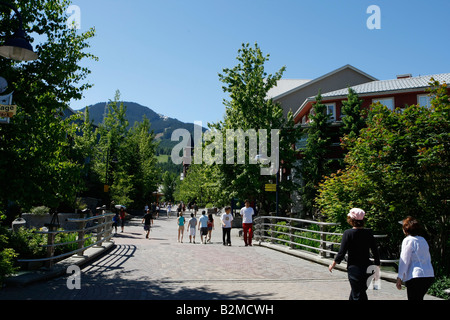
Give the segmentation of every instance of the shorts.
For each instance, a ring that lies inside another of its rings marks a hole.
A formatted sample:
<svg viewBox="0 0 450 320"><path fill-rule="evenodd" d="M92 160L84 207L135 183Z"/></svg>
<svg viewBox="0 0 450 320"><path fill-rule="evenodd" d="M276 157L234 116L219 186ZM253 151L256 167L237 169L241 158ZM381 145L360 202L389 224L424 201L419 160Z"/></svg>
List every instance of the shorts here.
<svg viewBox="0 0 450 320"><path fill-rule="evenodd" d="M200 229L200 233L202 236L206 236L208 233L208 228L206 227L201 227Z"/></svg>
<svg viewBox="0 0 450 320"><path fill-rule="evenodd" d="M149 225L144 225L144 229L145 231L149 231L151 228L151 226Z"/></svg>
<svg viewBox="0 0 450 320"><path fill-rule="evenodd" d="M195 228L191 228L193 227L189 228L189 235L191 236L195 236L196 234L196 228L194 227Z"/></svg>

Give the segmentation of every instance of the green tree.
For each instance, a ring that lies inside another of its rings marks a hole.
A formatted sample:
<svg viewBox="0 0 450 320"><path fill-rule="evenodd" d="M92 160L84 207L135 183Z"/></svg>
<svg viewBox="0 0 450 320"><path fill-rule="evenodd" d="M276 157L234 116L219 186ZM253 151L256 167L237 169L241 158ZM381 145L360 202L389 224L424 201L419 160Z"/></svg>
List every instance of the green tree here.
<svg viewBox="0 0 450 320"><path fill-rule="evenodd" d="M114 183L115 173L119 165L124 165L122 159L126 159L126 140L128 136L128 126L129 124L126 118L126 106L120 102L120 93L117 89L114 99L109 102L106 107L106 115L102 124L99 125L97 132L99 139L96 151L94 169L104 184L110 186Z"/></svg>
<svg viewBox="0 0 450 320"><path fill-rule="evenodd" d="M204 164L192 164L189 168L188 172L184 180L179 183L178 184L174 194L175 200L187 203L194 201L201 206L204 206L208 204L212 204L216 206L222 206L228 203L226 197L217 180L219 174L217 166L211 166Z"/></svg>
<svg viewBox="0 0 450 320"><path fill-rule="evenodd" d="M81 66L81 62L86 59L97 60L92 54L85 52L89 47L88 40L94 36L93 28L84 33L79 33L74 29L69 29L66 24L67 17L66 12L70 1L56 0L33 0L19 0L14 3L20 11L29 36L35 36L34 46L39 56L38 60L26 63L0 58L0 74L9 81L9 90L14 92L14 102L18 107L18 112L9 125L0 125L0 181L1 207L6 208L9 203L14 203L26 210L33 206L43 204L56 209L62 202L72 202L79 191L79 178L83 167L71 157L71 141L75 135L70 120L62 121L61 114L68 107L71 100L81 98L84 91L91 86L86 80L89 70ZM18 29L18 18L12 18L10 10L1 5L0 14L0 39L6 39L11 31Z"/></svg>
<svg viewBox="0 0 450 320"><path fill-rule="evenodd" d="M116 91L115 98L106 107L106 115L103 123L99 125L97 132L99 136L99 141L95 153L95 157L93 166L95 173L105 185L110 186L110 193L104 193L104 202L113 201L127 206L142 207L151 199L153 192L157 190L157 186L159 182L159 171L156 166L157 160L155 155L157 144L149 120L145 117L130 128L126 115L126 105L120 101L120 92Z"/></svg>
<svg viewBox="0 0 450 320"><path fill-rule="evenodd" d="M172 172L166 171L162 176L162 193L164 193L164 197L165 201L169 201L173 203L175 200L174 194L177 186L177 183L179 179L179 175L176 175L178 174Z"/></svg>
<svg viewBox="0 0 450 320"><path fill-rule="evenodd" d="M327 154L331 145L332 137L332 133L330 127L330 116L327 112L327 108L322 102L322 97L319 91L315 103L309 116L310 121L308 126L305 130L307 137L306 147L302 150L303 158L300 172L303 182L302 186L300 190L303 208L303 212L308 215L313 215L317 208L315 200L318 192L318 188L319 184L327 175L331 174L332 170L330 165L332 161L327 158Z"/></svg>
<svg viewBox="0 0 450 320"><path fill-rule="evenodd" d="M129 135L127 139L125 157L121 158L124 164L123 168L128 176L133 176L133 191L131 195L134 200L136 207L143 207L152 197L152 193L156 191L159 183L160 172L157 168L156 148L158 143L155 140L155 136L151 128L150 122L144 115L142 122L136 122L134 126L129 130Z"/></svg>
<svg viewBox="0 0 450 320"><path fill-rule="evenodd" d="M352 88L348 88L348 93L347 100L342 102L342 125L340 134L343 136L347 135L347 138L354 140L359 136L359 132L365 127L365 120L362 114L362 110L361 108L362 104L362 100L358 96L356 92Z"/></svg>
<svg viewBox="0 0 450 320"><path fill-rule="evenodd" d="M391 248L395 251L404 236L398 222L408 216L415 216L424 224L430 238L430 246L433 258L437 264L437 272L450 269L448 258L449 243L448 236L450 229L448 198L450 191L450 106L447 86L433 81L430 85L433 98L431 108L413 105L402 110L393 112L381 105L373 105L368 115L366 128L361 130L359 139L350 145L346 159L346 168L325 180L321 186L317 201L322 211L330 221L344 221L346 214L350 208L355 206L363 208L367 213L368 225L379 233L388 234Z"/></svg>
<svg viewBox="0 0 450 320"><path fill-rule="evenodd" d="M265 64L269 59L270 55L264 55L257 43L253 48L248 44L243 44L239 50L237 58L238 63L233 69L225 68L219 77L223 85L224 92L229 94L229 100L223 100L226 108L224 119L216 124L209 124L210 127L223 133L225 146L226 140L225 134L227 129L234 130L240 129L244 131L251 129L258 130L265 129L268 133L273 129L280 130L279 158L283 160L283 170L288 173L296 166L295 157L295 152L292 147L299 138L300 131L294 127L294 121L291 113L285 118L282 107L268 98L268 91L276 86L285 70L285 66L273 75L269 74L265 71ZM249 159L249 152L246 153L245 164L218 164L219 172L215 180L220 182L220 186L227 198L228 203L234 198L248 198L258 201L265 212L274 211L275 195L264 193L264 185L269 182L268 176L261 176L260 164L252 164L254 159ZM288 209L290 201L290 192L296 188L292 180L283 179L280 185L281 202ZM271 151L270 139L269 137L267 151ZM235 154L237 154L237 145L235 145Z"/></svg>

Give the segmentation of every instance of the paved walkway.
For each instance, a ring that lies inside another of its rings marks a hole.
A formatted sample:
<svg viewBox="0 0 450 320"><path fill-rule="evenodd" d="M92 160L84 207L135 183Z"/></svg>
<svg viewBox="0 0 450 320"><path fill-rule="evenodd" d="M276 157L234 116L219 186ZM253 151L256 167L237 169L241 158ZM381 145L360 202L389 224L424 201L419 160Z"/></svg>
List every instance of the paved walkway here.
<svg viewBox="0 0 450 320"><path fill-rule="evenodd" d="M145 239L144 232L140 218L134 218L126 225L124 233L119 233L113 238L116 246L112 251L85 266L81 271L81 290L70 290L66 287L67 277L62 277L21 288L5 288L0 291L0 300L12 299L19 300L201 300L347 300L350 289L345 272L337 270L330 274L327 267L260 246L245 247L242 240L238 236L237 229L233 230L231 247L222 246L220 222L216 217L216 227L213 232L212 243L202 245L197 234L196 244L190 244L187 234L184 235L184 243L177 243L177 231L176 218L162 217L156 220L149 239ZM406 290L398 291L393 283L382 281L381 290L376 291L368 290L369 300L406 300Z"/></svg>

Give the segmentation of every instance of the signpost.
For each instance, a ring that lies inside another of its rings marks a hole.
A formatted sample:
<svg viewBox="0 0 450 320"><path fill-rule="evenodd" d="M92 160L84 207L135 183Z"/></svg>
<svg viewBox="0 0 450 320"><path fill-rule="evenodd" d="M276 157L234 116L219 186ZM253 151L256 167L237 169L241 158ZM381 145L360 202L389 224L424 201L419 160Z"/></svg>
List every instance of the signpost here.
<svg viewBox="0 0 450 320"><path fill-rule="evenodd" d="M0 96L0 124L4 123L8 124L11 118L16 115L17 111L17 107L16 105L12 105L13 93L8 94L3 96ZM0 94L6 91L6 90L8 86L7 82L4 78L0 77Z"/></svg>

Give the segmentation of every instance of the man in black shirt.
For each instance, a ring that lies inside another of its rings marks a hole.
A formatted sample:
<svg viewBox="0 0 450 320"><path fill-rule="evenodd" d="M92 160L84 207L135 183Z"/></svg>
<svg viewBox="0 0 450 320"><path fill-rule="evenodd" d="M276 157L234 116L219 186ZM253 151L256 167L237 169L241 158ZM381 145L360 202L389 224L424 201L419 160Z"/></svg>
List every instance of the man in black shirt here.
<svg viewBox="0 0 450 320"><path fill-rule="evenodd" d="M146 213L143 218L142 223L144 223L144 229L146 232L146 238L149 238L149 234L151 229L151 225L153 224L153 215L150 211L148 208L147 213Z"/></svg>

